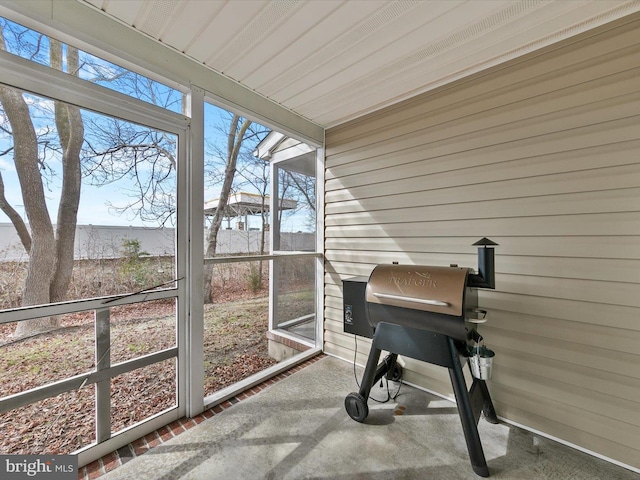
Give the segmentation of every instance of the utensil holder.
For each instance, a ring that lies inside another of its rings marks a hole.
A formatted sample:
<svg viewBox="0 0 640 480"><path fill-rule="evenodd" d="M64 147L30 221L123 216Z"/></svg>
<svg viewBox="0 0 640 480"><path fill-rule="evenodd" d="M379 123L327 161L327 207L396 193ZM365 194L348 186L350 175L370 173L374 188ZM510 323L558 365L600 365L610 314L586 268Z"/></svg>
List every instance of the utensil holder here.
<svg viewBox="0 0 640 480"><path fill-rule="evenodd" d="M470 350L470 366L473 377L482 380L487 380L491 378L493 366L493 360L496 353L483 345L474 347Z"/></svg>

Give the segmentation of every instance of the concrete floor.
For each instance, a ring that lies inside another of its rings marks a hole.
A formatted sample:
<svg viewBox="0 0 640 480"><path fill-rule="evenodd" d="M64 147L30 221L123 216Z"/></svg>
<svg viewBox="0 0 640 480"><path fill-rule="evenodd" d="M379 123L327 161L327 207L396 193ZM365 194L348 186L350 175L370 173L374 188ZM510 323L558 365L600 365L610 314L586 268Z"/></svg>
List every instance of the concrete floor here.
<svg viewBox="0 0 640 480"><path fill-rule="evenodd" d="M326 357L243 401L101 477L105 480L172 480L181 479L226 480L263 479L286 480L312 479L321 480L478 479L471 469L457 411L453 403L404 385L395 401L382 405L369 400L370 414L363 425L350 419L343 407L345 395L356 390L352 364L330 357ZM479 430L492 479L638 480L638 474L562 445L508 425L492 425L481 418ZM385 398L386 392L377 388L371 393L373 398Z"/></svg>

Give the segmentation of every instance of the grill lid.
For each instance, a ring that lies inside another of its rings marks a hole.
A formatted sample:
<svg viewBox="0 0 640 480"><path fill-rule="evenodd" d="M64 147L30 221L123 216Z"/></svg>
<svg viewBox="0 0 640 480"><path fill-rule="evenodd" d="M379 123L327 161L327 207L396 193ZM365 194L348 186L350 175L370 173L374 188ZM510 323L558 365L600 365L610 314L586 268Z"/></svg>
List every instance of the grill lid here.
<svg viewBox="0 0 640 480"><path fill-rule="evenodd" d="M414 266L406 265L379 265L374 268L369 279L366 290L366 298L367 302L449 315L458 316L463 316L463 305L468 269L455 267Z"/></svg>

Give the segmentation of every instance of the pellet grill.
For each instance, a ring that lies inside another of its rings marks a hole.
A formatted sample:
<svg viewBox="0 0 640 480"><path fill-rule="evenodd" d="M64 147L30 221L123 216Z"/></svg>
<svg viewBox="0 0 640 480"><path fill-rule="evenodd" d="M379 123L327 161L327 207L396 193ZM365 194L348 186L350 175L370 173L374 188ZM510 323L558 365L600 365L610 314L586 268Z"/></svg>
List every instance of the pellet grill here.
<svg viewBox="0 0 640 480"><path fill-rule="evenodd" d="M473 244L478 246L478 273L471 268L404 265L377 265L369 277L357 277L343 280L344 332L373 339L359 392L350 393L345 399L345 410L354 421L363 422L369 414L367 403L372 386L384 376L391 380L400 380L403 370L396 359L401 355L444 367L448 369L472 467L475 473L488 478L489 473L477 427L481 412L490 423L498 422L485 379L474 376L471 388L467 389L462 369L469 361L473 350L483 339L476 329L476 324L487 322L487 312L478 307L478 288L495 289L494 248L495 242L484 238ZM391 352L378 364L382 350Z"/></svg>

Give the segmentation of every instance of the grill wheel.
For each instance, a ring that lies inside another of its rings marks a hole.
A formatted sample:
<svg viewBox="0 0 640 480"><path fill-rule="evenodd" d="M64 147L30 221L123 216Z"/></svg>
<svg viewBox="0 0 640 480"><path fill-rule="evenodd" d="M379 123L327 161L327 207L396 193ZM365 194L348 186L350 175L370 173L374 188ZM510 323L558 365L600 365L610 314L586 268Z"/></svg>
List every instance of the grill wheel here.
<svg viewBox="0 0 640 480"><path fill-rule="evenodd" d="M361 423L365 420L368 415L368 406L366 401L364 397L358 393L352 392L346 396L345 401L345 408L349 416L354 420Z"/></svg>

